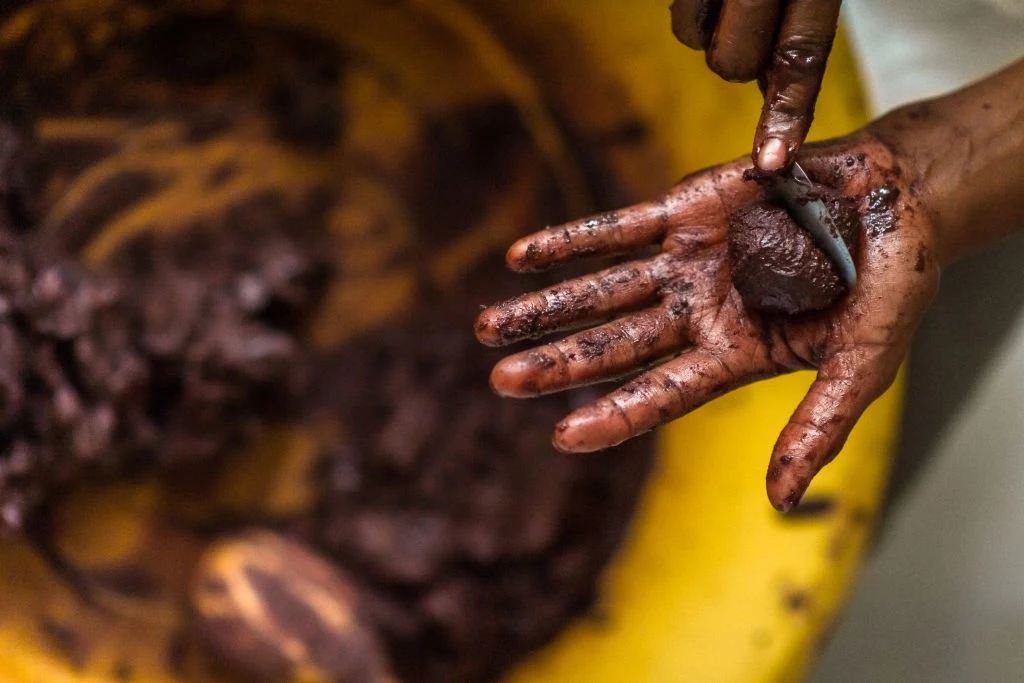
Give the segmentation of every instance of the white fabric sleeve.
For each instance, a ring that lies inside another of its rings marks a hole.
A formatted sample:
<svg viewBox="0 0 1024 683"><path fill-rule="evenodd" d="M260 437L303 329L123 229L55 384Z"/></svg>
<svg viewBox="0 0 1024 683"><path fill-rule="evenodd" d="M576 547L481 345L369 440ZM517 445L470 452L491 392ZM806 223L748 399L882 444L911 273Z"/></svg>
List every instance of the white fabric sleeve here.
<svg viewBox="0 0 1024 683"><path fill-rule="evenodd" d="M994 6L1008 15L1016 17L1024 17L1024 0L984 0L989 4Z"/></svg>
<svg viewBox="0 0 1024 683"><path fill-rule="evenodd" d="M1024 0L847 0L843 3L845 20L873 111L876 115L911 101L943 94L987 75L1024 56Z"/></svg>

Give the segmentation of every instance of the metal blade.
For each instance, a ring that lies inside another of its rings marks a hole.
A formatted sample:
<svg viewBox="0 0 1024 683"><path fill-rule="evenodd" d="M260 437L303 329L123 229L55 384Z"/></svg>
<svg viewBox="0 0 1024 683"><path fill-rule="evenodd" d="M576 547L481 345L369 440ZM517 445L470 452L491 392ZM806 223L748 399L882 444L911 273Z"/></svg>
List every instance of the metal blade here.
<svg viewBox="0 0 1024 683"><path fill-rule="evenodd" d="M777 177L774 188L799 226L808 231L818 245L835 265L842 280L850 289L855 285L857 277L854 261L836 226L835 222L825 202L813 192L813 184L799 165L794 162L791 176Z"/></svg>

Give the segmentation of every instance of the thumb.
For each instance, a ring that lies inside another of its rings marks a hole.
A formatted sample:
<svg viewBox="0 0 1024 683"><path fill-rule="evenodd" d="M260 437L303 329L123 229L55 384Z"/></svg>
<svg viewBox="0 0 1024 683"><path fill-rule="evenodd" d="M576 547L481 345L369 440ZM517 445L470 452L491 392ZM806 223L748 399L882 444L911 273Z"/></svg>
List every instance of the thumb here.
<svg viewBox="0 0 1024 683"><path fill-rule="evenodd" d="M856 423L869 405L887 389L895 378L898 363L891 368L882 359L862 360L854 351L832 357L820 369L816 379L782 431L773 451L766 477L767 492L772 505L781 512L788 512L799 502L814 476L839 453Z"/></svg>

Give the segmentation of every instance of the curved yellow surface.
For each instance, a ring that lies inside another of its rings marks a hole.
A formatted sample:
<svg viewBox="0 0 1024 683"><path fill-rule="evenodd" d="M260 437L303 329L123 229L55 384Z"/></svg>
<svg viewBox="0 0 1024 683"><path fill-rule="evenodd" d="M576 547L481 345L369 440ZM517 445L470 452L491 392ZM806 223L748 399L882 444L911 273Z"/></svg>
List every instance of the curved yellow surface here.
<svg viewBox="0 0 1024 683"><path fill-rule="evenodd" d="M843 453L818 479L806 498L818 512L784 519L766 503L763 474L775 438L811 380L805 373L758 384L724 397L670 426L661 434L660 457L625 544L605 577L599 607L509 675L513 683L675 683L680 681L753 683L800 680L840 606L866 547L885 484L900 408L900 384L872 407L851 436ZM425 54L441 51L415 23L400 24L366 10L373 2L246 0L252 15L315 27L373 51L380 60L419 74L420 101L439 107L495 90L513 98L565 195L585 209L580 174L550 118L544 101L557 100L577 126L597 130L625 121L638 122L651 136L646 151L608 149L613 170L629 194L650 195L685 173L748 152L760 101L756 88L724 84L708 73L700 56L677 45L670 34L666 0L561 2L546 0L408 0L401 8L444 27L473 56L441 83L431 76ZM138 681L190 681L188 675L168 673L165 658L183 618L173 600L147 603L144 616L113 629L83 671L50 654L29 614L84 620L67 589L52 579L50 569L23 544L0 548L0 678L5 681L110 681L115 664L127 657ZM143 552L151 534L147 513L160 501L159 487L152 483L124 490L93 492L68 505L68 524L105 529L117 538L92 537L64 546L78 564L109 564L113 557ZM823 138L848 132L865 121L852 61L841 41L831 65L812 137ZM285 432L262 448L297 454L290 461L302 463L313 449L309 435ZM266 482L231 483L286 509L306 505L304 497L271 496ZM383 111L376 123L388 129L387 144L402 144L402 113ZM314 340L334 343L353 330L313 329ZM396 285L392 313L401 309L403 286ZM288 469L250 467L265 478ZM111 506L109 500L124 501L120 521ZM378 144L370 131L365 144Z"/></svg>

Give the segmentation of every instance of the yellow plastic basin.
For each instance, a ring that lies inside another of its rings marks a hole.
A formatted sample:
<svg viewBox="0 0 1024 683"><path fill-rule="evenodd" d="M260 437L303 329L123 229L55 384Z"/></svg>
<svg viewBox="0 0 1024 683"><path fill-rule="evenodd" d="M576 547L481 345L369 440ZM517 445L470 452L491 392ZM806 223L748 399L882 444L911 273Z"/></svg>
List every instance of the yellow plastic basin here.
<svg viewBox="0 0 1024 683"><path fill-rule="evenodd" d="M844 601L865 551L885 486L900 410L901 382L868 411L837 460L817 479L806 499L817 503L820 514L785 520L770 507L764 494L764 471L775 438L811 381L806 372L757 384L718 400L662 431L658 464L640 503L630 534L603 581L599 619L583 618L509 675L514 683L679 683L756 683L800 680ZM581 172L549 112L554 102L580 131L644 128L649 138L641 147L609 145L604 156L626 193L637 200L665 189L686 172L748 153L761 99L756 88L724 84L706 70L702 57L676 44L669 28L668 1L436 0L240 0L247 13L262 20L284 22L319 32L369 54L403 78L425 107L439 108L498 92L514 101L573 212L589 212ZM86 608L26 543L0 545L0 679L13 683L115 682L117 668L129 662L135 681L190 681L166 666L184 619L178 594L147 602L106 604L106 612ZM103 566L150 548L161 524L154 514L162 495L158 481L81 492L67 502L61 543L66 556L86 566ZM284 430L250 457L243 474L224 481L225 498L287 510L309 502L282 485L309 461L314 435ZM405 308L408 283L399 277L381 286L375 308L348 292L336 292L322 321L311 332L317 344L332 345ZM844 41L838 41L811 137L822 138L846 133L866 121L857 78ZM104 628L107 634L79 669L40 632L40 616ZM367 143L401 138L405 129L401 111L382 107L375 129L367 132ZM161 552L185 562L194 549L172 535L160 536ZM110 232L86 249L85 257L99 259L125 234ZM89 12L105 4L60 0ZM508 236L495 227L493 242L506 244Z"/></svg>

